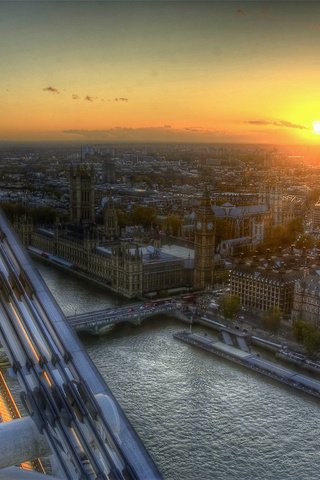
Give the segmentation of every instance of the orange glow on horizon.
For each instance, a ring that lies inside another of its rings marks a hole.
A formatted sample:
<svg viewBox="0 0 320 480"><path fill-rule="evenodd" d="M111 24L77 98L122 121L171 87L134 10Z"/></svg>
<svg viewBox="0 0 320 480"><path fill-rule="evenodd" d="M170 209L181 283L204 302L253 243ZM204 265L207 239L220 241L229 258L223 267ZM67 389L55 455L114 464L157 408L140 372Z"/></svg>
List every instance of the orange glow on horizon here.
<svg viewBox="0 0 320 480"><path fill-rule="evenodd" d="M315 134L320 134L320 121L317 121L313 122L313 130Z"/></svg>
<svg viewBox="0 0 320 480"><path fill-rule="evenodd" d="M115 142L120 141L287 143L320 142L313 123L320 110L318 90L319 69L318 56L318 29L310 28L320 8L315 2L306 3L303 20L295 2L272 2L273 21L267 21L257 2L246 2L246 15L238 16L232 1L201 2L201 9L196 1L184 2L92 2L85 0L81 2L38 2L35 8L22 2L0 2L0 22L2 27L0 51L5 66L0 81L1 116L0 121L0 140L54 140Z"/></svg>

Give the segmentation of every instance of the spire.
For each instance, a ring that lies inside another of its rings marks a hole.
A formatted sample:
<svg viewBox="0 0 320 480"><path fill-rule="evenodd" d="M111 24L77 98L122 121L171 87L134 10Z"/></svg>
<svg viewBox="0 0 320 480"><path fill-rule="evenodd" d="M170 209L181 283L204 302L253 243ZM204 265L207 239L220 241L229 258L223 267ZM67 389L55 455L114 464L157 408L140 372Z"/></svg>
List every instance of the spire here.
<svg viewBox="0 0 320 480"><path fill-rule="evenodd" d="M210 194L206 185L205 187L201 201L201 205L203 206L207 206L207 205L211 206L211 199Z"/></svg>

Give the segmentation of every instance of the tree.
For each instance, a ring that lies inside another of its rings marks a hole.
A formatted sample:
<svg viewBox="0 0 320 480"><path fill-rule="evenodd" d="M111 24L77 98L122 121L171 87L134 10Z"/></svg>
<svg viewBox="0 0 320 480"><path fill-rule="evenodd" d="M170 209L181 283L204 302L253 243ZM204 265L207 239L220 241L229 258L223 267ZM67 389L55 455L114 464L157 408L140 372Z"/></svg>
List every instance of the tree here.
<svg viewBox="0 0 320 480"><path fill-rule="evenodd" d="M57 214L57 213L53 208L49 207L37 207L32 209L31 209L29 213L31 216L35 224L53 224L55 221Z"/></svg>
<svg viewBox="0 0 320 480"><path fill-rule="evenodd" d="M277 306L273 308L264 312L262 317L265 328L273 332L275 332L279 329L281 321L281 313L279 307L278 308Z"/></svg>
<svg viewBox="0 0 320 480"><path fill-rule="evenodd" d="M310 235L306 234L302 234L295 243L297 248L305 248L309 249L315 246L315 239Z"/></svg>
<svg viewBox="0 0 320 480"><path fill-rule="evenodd" d="M296 320L293 325L293 333L296 340L303 344L304 347L309 355L314 355L320 351L320 330L314 326L306 322L301 320Z"/></svg>
<svg viewBox="0 0 320 480"><path fill-rule="evenodd" d="M181 219L178 215L174 214L169 214L166 222L168 231L174 235L177 236L179 235L181 231L181 227L182 223Z"/></svg>
<svg viewBox="0 0 320 480"><path fill-rule="evenodd" d="M143 225L145 227L149 227L152 225L151 224L155 223L156 217L156 210L152 207L140 205L135 205L132 212L131 216L131 220L133 224L139 225Z"/></svg>
<svg viewBox="0 0 320 480"><path fill-rule="evenodd" d="M1 206L5 213L8 217L11 222L15 220L16 218L24 216L27 212L27 208L23 205L20 203L9 203L5 202L1 204Z"/></svg>
<svg viewBox="0 0 320 480"><path fill-rule="evenodd" d="M314 355L319 352L320 348L320 330L315 328L309 328L311 329L306 330L304 335L303 344L306 350L309 355Z"/></svg>
<svg viewBox="0 0 320 480"><path fill-rule="evenodd" d="M221 297L220 296L219 305L224 317L230 319L234 318L237 313L239 312L240 308L240 300L238 296L234 295L225 295Z"/></svg>
<svg viewBox="0 0 320 480"><path fill-rule="evenodd" d="M8 217L10 221L14 221L19 218L26 217L26 216L32 219L33 223L38 224L50 224L54 223L57 216L56 210L50 207L43 206L37 207L29 207L25 206L20 203L2 203L2 207Z"/></svg>
<svg viewBox="0 0 320 480"><path fill-rule="evenodd" d="M271 230L260 247L260 250L263 251L268 248L272 250L280 246L285 247L290 245L296 241L298 235L303 232L303 226L301 218L299 218L291 221L284 225L278 225L271 229Z"/></svg>
<svg viewBox="0 0 320 480"><path fill-rule="evenodd" d="M301 343L303 342L304 334L304 330L307 324L304 321L300 320L295 320L292 327L292 332L294 337L297 342Z"/></svg>
<svg viewBox="0 0 320 480"><path fill-rule="evenodd" d="M295 237L299 234L302 233L303 233L304 229L303 225L303 221L301 217L297 218L296 218L287 223L286 228L289 234Z"/></svg>
<svg viewBox="0 0 320 480"><path fill-rule="evenodd" d="M129 217L127 213L121 209L116 209L117 218L119 227L121 228L126 227L129 223Z"/></svg>

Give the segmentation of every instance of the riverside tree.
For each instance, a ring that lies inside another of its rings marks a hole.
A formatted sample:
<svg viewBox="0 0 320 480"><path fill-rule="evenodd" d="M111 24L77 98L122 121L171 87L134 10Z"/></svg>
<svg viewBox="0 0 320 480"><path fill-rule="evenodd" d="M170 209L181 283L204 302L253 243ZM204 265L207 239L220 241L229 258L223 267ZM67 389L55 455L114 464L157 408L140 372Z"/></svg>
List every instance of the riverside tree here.
<svg viewBox="0 0 320 480"><path fill-rule="evenodd" d="M233 319L240 309L240 300L238 296L236 295L225 295L221 297L220 298L219 303L220 309L224 317L228 318L229 319Z"/></svg>
<svg viewBox="0 0 320 480"><path fill-rule="evenodd" d="M279 307L276 306L271 309L264 312L262 316L263 321L265 328L273 332L275 332L279 329L281 321L281 313Z"/></svg>
<svg viewBox="0 0 320 480"><path fill-rule="evenodd" d="M320 351L320 329L309 323L302 320L296 320L293 325L292 329L295 339L300 343L302 343L306 351L310 355L317 355Z"/></svg>

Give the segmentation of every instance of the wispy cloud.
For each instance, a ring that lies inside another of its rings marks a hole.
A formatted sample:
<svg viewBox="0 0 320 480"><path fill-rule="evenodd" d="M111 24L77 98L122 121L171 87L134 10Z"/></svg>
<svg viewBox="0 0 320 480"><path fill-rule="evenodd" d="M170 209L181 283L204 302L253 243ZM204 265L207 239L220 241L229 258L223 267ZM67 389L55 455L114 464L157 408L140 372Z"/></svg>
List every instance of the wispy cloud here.
<svg viewBox="0 0 320 480"><path fill-rule="evenodd" d="M310 27L312 30L320 30L320 23L313 23L315 24L311 24Z"/></svg>
<svg viewBox="0 0 320 480"><path fill-rule="evenodd" d="M93 102L97 100L99 100L104 103L105 99L103 98L98 97L98 96L87 95L83 97L84 100L88 102ZM115 97L112 99L106 100L110 102L122 103L126 103L130 100L126 97ZM52 86L49 86L42 89L43 91L55 94L59 94L62 92L56 88ZM81 98L79 94L71 94L71 99L74 100L78 100Z"/></svg>
<svg viewBox="0 0 320 480"><path fill-rule="evenodd" d="M245 11L244 10L239 8L239 9L236 10L236 12L237 16L242 17L247 15Z"/></svg>
<svg viewBox="0 0 320 480"><path fill-rule="evenodd" d="M43 92L44 91L50 92L56 94L60 94L60 92L57 88L50 86L43 88Z"/></svg>
<svg viewBox="0 0 320 480"><path fill-rule="evenodd" d="M251 120L244 122L252 125L263 126L271 126L284 127L298 129L309 129L309 128L303 125L293 123L288 121L282 120L265 120L259 119L261 120Z"/></svg>
<svg viewBox="0 0 320 480"><path fill-rule="evenodd" d="M268 6L266 6L262 7L261 11L262 15L266 17L270 17L273 16L273 10L270 6L269 4Z"/></svg>
<svg viewBox="0 0 320 480"><path fill-rule="evenodd" d="M173 128L169 125L163 125L163 126L135 128L121 127L116 127L108 129L94 130L82 130L76 129L64 130L62 133L76 139L88 141L94 141L98 140L107 141L134 141L138 142L143 141L188 141L192 142L221 141L225 141L228 135L227 131L203 129L195 129L189 127L178 129Z"/></svg>

